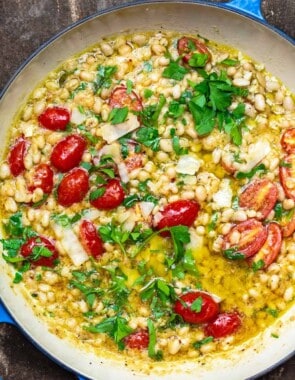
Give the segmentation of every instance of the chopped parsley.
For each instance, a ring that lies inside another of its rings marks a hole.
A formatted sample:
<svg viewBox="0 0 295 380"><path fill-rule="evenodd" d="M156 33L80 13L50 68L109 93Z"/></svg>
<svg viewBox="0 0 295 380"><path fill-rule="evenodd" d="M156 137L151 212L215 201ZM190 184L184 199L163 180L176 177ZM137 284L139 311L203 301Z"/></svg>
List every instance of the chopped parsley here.
<svg viewBox="0 0 295 380"><path fill-rule="evenodd" d="M257 261L253 261L252 266L253 271L256 272L259 270L264 268L265 264L264 260L261 259Z"/></svg>
<svg viewBox="0 0 295 380"><path fill-rule="evenodd" d="M239 179L244 179L246 178L251 179L257 172L261 172L261 174L265 174L267 171L267 170L264 164L260 163L262 164L260 164L256 166L248 172L239 172L236 174L236 178Z"/></svg>
<svg viewBox="0 0 295 380"><path fill-rule="evenodd" d="M223 253L225 257L231 260L240 260L245 258L245 256L244 254L237 251L238 250L234 248L231 248L224 250Z"/></svg>
<svg viewBox="0 0 295 380"><path fill-rule="evenodd" d="M100 94L102 88L110 88L110 87L112 83L112 79L113 75L117 72L117 66L107 66L99 65L97 68L97 73L95 81L93 83L94 91L96 94Z"/></svg>
<svg viewBox="0 0 295 380"><path fill-rule="evenodd" d="M124 107L122 108L113 108L110 113L109 118L108 120L114 125L122 123L126 120L128 113L129 110L128 107Z"/></svg>
<svg viewBox="0 0 295 380"><path fill-rule="evenodd" d="M164 69L163 74L162 72L163 77L180 81L181 80L183 79L185 75L190 71L184 67L180 65L176 62L174 61L170 61L169 65Z"/></svg>
<svg viewBox="0 0 295 380"><path fill-rule="evenodd" d="M193 342L193 347L197 349L200 349L201 347L202 346L213 341L213 336L209 336L201 340L194 343Z"/></svg>

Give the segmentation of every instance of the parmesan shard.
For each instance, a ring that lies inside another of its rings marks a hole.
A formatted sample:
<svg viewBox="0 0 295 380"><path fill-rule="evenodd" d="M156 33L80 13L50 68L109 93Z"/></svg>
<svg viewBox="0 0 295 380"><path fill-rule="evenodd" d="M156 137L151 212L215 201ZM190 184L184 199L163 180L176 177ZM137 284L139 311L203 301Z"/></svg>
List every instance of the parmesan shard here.
<svg viewBox="0 0 295 380"><path fill-rule="evenodd" d="M246 156L241 158L245 159L246 163L236 164L235 166L239 172L249 172L266 157L271 151L270 143L266 140L260 140L250 145L249 144L248 152L244 155Z"/></svg>
<svg viewBox="0 0 295 380"><path fill-rule="evenodd" d="M232 199L233 194L230 185L230 180L228 179L223 179L220 185L220 189L213 196L213 200L215 203L216 208L220 209L223 208L227 208L231 207Z"/></svg>
<svg viewBox="0 0 295 380"><path fill-rule="evenodd" d="M137 116L134 115L130 113L128 116L127 120L125 122L114 125L108 123L101 125L101 133L103 138L108 144L112 143L117 140L121 137L139 128L140 124L138 120Z"/></svg>
<svg viewBox="0 0 295 380"><path fill-rule="evenodd" d="M194 157L190 155L183 155L185 156L181 156L176 166L176 172L179 173L189 175L193 175L197 172L199 171L200 167L202 162Z"/></svg>
<svg viewBox="0 0 295 380"><path fill-rule="evenodd" d="M52 226L62 246L72 261L74 265L78 267L85 262L88 261L89 257L75 234L72 229L68 228L64 228L54 223Z"/></svg>
<svg viewBox="0 0 295 380"><path fill-rule="evenodd" d="M83 123L86 119L86 115L81 113L78 108L74 107L71 113L71 117L70 119L71 123L78 125Z"/></svg>

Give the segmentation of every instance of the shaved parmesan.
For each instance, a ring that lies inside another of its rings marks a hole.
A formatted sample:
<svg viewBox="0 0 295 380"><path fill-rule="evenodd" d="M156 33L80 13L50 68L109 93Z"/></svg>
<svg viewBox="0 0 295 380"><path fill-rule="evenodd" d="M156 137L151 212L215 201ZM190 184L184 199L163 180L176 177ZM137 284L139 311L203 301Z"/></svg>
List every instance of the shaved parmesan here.
<svg viewBox="0 0 295 380"><path fill-rule="evenodd" d="M251 170L265 158L271 151L270 143L266 140L260 140L255 143L249 145L248 152L242 156L241 154L242 159L246 161L246 163L236 164L235 162L235 167L238 171L243 172L248 172Z"/></svg>
<svg viewBox="0 0 295 380"><path fill-rule="evenodd" d="M91 209L87 210L84 214L83 212L83 219L90 220L92 221L98 218L101 214L101 212L99 210L95 209Z"/></svg>
<svg viewBox="0 0 295 380"><path fill-rule="evenodd" d="M102 147L103 148L99 150L98 155L94 157L94 164L97 165L98 165L100 160L102 156L107 155L111 156L115 162L117 164L121 162L121 151L120 144L116 142L111 143L113 144L107 144Z"/></svg>
<svg viewBox="0 0 295 380"><path fill-rule="evenodd" d="M63 248L70 258L75 266L79 266L85 262L89 259L89 257L75 234L72 229L68 228L64 228L54 223L52 226L57 236L59 236L59 240Z"/></svg>
<svg viewBox="0 0 295 380"><path fill-rule="evenodd" d="M114 125L113 125L109 123L103 124L101 127L101 132L103 139L109 143L109 144L117 140L121 137L131 132L136 129L140 126L140 124L136 116L132 114L129 114L127 119L125 122Z"/></svg>
<svg viewBox="0 0 295 380"><path fill-rule="evenodd" d="M179 173L189 175L194 175L199 169L201 165L202 161L195 158L195 157L188 155L183 155L185 156L181 156L176 166L176 172Z"/></svg>
<svg viewBox="0 0 295 380"><path fill-rule="evenodd" d="M141 210L142 216L146 219L148 218L155 206L153 202L141 201L143 202L139 202L139 205Z"/></svg>
<svg viewBox="0 0 295 380"><path fill-rule="evenodd" d="M228 179L223 179L220 185L220 190L213 195L213 200L215 203L215 208L220 208L231 207L232 199L233 194L230 185L230 180Z"/></svg>
<svg viewBox="0 0 295 380"><path fill-rule="evenodd" d="M121 162L122 163L118 163L118 165L117 165L120 177L123 183L128 183L129 181L129 177L127 168L125 164Z"/></svg>
<svg viewBox="0 0 295 380"><path fill-rule="evenodd" d="M86 119L86 115L81 113L78 108L73 108L72 112L71 113L71 117L70 119L71 123L78 125L83 123Z"/></svg>

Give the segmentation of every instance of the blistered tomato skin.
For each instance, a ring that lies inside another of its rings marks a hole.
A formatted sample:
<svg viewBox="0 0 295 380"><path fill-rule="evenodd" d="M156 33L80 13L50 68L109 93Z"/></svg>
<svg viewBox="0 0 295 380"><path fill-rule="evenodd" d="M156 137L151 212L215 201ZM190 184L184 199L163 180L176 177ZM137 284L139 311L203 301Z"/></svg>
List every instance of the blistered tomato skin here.
<svg viewBox="0 0 295 380"><path fill-rule="evenodd" d="M212 336L217 339L220 338L230 335L236 332L239 327L240 327L242 323L240 315L236 312L231 312L233 313L220 313L215 320L207 324L206 328L205 326L205 331L208 336Z"/></svg>
<svg viewBox="0 0 295 380"><path fill-rule="evenodd" d="M264 244L256 254L249 259L249 264L252 265L262 260L264 264L263 264L262 268L267 268L271 263L275 261L280 251L282 244L282 234L280 226L276 223L272 222L267 225L267 238Z"/></svg>
<svg viewBox="0 0 295 380"><path fill-rule="evenodd" d="M50 159L53 166L58 170L62 172L66 172L70 170L79 165L86 147L86 142L84 138L77 134L73 134L75 135L70 135L66 137L57 143L54 147Z"/></svg>
<svg viewBox="0 0 295 380"><path fill-rule="evenodd" d="M125 195L125 193L119 180L117 179L110 179L106 185L104 194L101 196L89 202L96 208L100 210L109 210L113 209L117 207L123 202Z"/></svg>
<svg viewBox="0 0 295 380"><path fill-rule="evenodd" d="M182 317L184 321L188 323L195 324L205 323L210 321L216 317L219 311L219 305L211 296L206 293L195 291L197 292L191 292L180 296L181 301L179 300L176 301L174 307L174 312ZM201 310L199 312L191 310L191 306L197 298L201 298L202 300Z"/></svg>
<svg viewBox="0 0 295 380"><path fill-rule="evenodd" d="M98 234L97 230L92 222L84 219L80 225L80 236L81 242L85 250L88 254L88 255L92 256L97 259L99 257L103 254L104 250L103 244L102 240Z"/></svg>
<svg viewBox="0 0 295 380"><path fill-rule="evenodd" d="M267 179L259 179L250 183L243 192L240 196L239 202L240 206L249 209L254 210L261 215L259 218L257 215L257 219L264 219L267 217L274 207L278 198L278 191L277 186Z"/></svg>
<svg viewBox="0 0 295 380"><path fill-rule="evenodd" d="M15 144L11 147L10 153L8 157L8 161L11 173L15 177L19 175L25 170L24 161L25 156L29 145L28 141L23 137L21 137L16 140Z"/></svg>
<svg viewBox="0 0 295 380"><path fill-rule="evenodd" d="M255 219L249 219L233 227L230 231L224 238L223 246L223 250L233 249L238 252L242 254L247 258L252 256L259 251L265 242L267 237L267 231L261 222ZM232 237L234 234L239 235L239 241L234 243Z"/></svg>
<svg viewBox="0 0 295 380"><path fill-rule="evenodd" d="M65 207L68 207L75 203L81 202L86 195L89 189L89 177L88 173L85 169L81 168L75 168L65 175L61 181L58 187L57 192L57 200L59 204Z"/></svg>
<svg viewBox="0 0 295 380"><path fill-rule="evenodd" d="M35 266L41 266L52 267L55 265L55 261L58 257L58 253L53 242L50 240L42 236L36 236L29 239L23 244L20 250L20 254L24 257L28 258L29 261ZM41 254L39 259L34 260L31 256L35 254L36 249L41 251L43 250L39 249L43 247L52 252L52 255L48 257L42 257Z"/></svg>
<svg viewBox="0 0 295 380"><path fill-rule="evenodd" d="M211 55L206 45L199 40L191 37L183 37L178 40L177 45L178 54L183 56L182 60L186 63L188 63L190 58L191 58L194 53L207 54L208 58L208 61L211 57ZM195 48L191 49L194 45Z"/></svg>
<svg viewBox="0 0 295 380"><path fill-rule="evenodd" d="M290 128L286 130L281 139L281 145L284 150L288 153L295 153L295 128Z"/></svg>
<svg viewBox="0 0 295 380"><path fill-rule="evenodd" d="M143 155L139 153L134 153L125 159L125 164L127 168L127 171L130 172L143 166Z"/></svg>
<svg viewBox="0 0 295 380"><path fill-rule="evenodd" d="M134 332L124 338L124 342L127 347L131 349L144 349L148 348L149 342L149 335L147 330L143 330L143 329Z"/></svg>
<svg viewBox="0 0 295 380"><path fill-rule="evenodd" d="M48 164L39 164L35 169L33 177L32 182L28 187L29 191L33 192L36 188L41 188L45 194L50 194L53 188L54 183L53 180L54 175L53 171Z"/></svg>
<svg viewBox="0 0 295 380"><path fill-rule="evenodd" d="M109 100L109 104L111 108L119 108L128 107L130 110L135 111L141 111L143 108L142 101L140 97L133 91L131 91L128 95L127 90L128 89L124 86L120 86L116 88L115 88L111 94Z"/></svg>
<svg viewBox="0 0 295 380"><path fill-rule="evenodd" d="M65 130L70 120L70 114L68 110L64 108L58 107L49 107L43 112L39 115L38 120L41 125L45 128L54 131L61 130Z"/></svg>
<svg viewBox="0 0 295 380"><path fill-rule="evenodd" d="M279 173L280 177L280 181L282 185L285 192L286 196L294 200L295 200L295 153L291 153L283 158L284 166L280 166Z"/></svg>
<svg viewBox="0 0 295 380"><path fill-rule="evenodd" d="M181 225L188 226L188 227L192 226L194 222L197 217L199 210L199 205L196 201L188 200L179 200L174 202L167 204L164 208L160 213L161 215L156 217L153 222L154 226L159 230L168 227L176 226Z"/></svg>

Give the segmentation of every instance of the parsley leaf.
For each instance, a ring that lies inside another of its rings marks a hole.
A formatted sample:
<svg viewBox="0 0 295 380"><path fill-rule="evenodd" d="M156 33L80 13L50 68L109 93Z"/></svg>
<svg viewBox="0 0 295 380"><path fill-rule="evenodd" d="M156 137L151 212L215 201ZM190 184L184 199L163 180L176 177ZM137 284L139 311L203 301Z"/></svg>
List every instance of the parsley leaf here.
<svg viewBox="0 0 295 380"><path fill-rule="evenodd" d="M128 107L124 107L122 108L113 108L110 113L109 118L108 120L114 125L122 123L126 120L128 113L129 110Z"/></svg>
<svg viewBox="0 0 295 380"><path fill-rule="evenodd" d="M264 260L261 259L257 261L253 261L252 266L253 271L256 272L261 269L265 266L265 264Z"/></svg>
<svg viewBox="0 0 295 380"><path fill-rule="evenodd" d="M236 178L239 179L244 179L246 178L251 179L258 171L262 172L262 174L266 173L267 170L264 164L261 163L253 168L253 169L248 172L239 172L236 174Z"/></svg>
<svg viewBox="0 0 295 380"><path fill-rule="evenodd" d="M163 359L163 353L159 349L157 352L155 348L156 344L156 330L154 325L151 319L148 319L147 323L149 335L148 354L149 357L158 361Z"/></svg>
<svg viewBox="0 0 295 380"><path fill-rule="evenodd" d="M279 315L279 311L276 309L272 309L274 308L267 307L266 309L265 307L265 312L272 316L272 317L277 318Z"/></svg>
<svg viewBox="0 0 295 380"><path fill-rule="evenodd" d="M162 74L163 77L180 81L181 80L183 79L185 75L190 71L184 67L180 65L176 62L175 61L171 61L167 67L164 70Z"/></svg>
<svg viewBox="0 0 295 380"><path fill-rule="evenodd" d="M124 344L123 339L127 336L133 332L133 329L128 326L128 321L124 318L118 315L117 316L104 318L101 322L95 325L84 326L84 329L90 332L95 333L105 333L109 335L118 345L118 349L124 349Z"/></svg>
<svg viewBox="0 0 295 380"><path fill-rule="evenodd" d="M193 302L190 307L191 310L196 312L199 313L201 311L202 307L203 301L202 297L197 297Z"/></svg>
<svg viewBox="0 0 295 380"><path fill-rule="evenodd" d="M231 248L224 250L223 253L225 257L231 260L240 260L245 258L245 256L244 254L237 251L238 250L234 248Z"/></svg>
<svg viewBox="0 0 295 380"><path fill-rule="evenodd" d="M57 224L62 226L63 227L69 227L73 224L80 220L82 218L82 214L81 213L77 213L75 214L71 217L66 214L58 214L54 213L51 215L51 219Z"/></svg>
<svg viewBox="0 0 295 380"><path fill-rule="evenodd" d="M93 82L94 90L95 94L99 94L102 88L110 88L110 87L112 83L112 76L116 73L117 69L117 66L105 66L99 65L97 68L97 73L95 81Z"/></svg>
<svg viewBox="0 0 295 380"><path fill-rule="evenodd" d="M208 56L207 54L197 53L193 53L188 62L188 64L192 67L197 68L201 68L205 66L207 62L208 58Z"/></svg>
<svg viewBox="0 0 295 380"><path fill-rule="evenodd" d="M213 341L214 337L213 339L213 336L209 336L201 340L194 343L193 342L193 347L197 349L198 349L202 346L208 343Z"/></svg>
<svg viewBox="0 0 295 380"><path fill-rule="evenodd" d="M175 130L176 129L172 128L170 130L170 135L172 138L172 145L174 152L178 155L183 155L188 153L188 149L180 146L180 139L179 137L175 135Z"/></svg>
<svg viewBox="0 0 295 380"><path fill-rule="evenodd" d="M240 63L239 60L237 60L228 58L226 59L225 59L222 61L220 63L227 66L235 66L239 64Z"/></svg>
<svg viewBox="0 0 295 380"><path fill-rule="evenodd" d="M160 146L160 139L159 134L157 129L153 127L142 127L137 131L136 135L137 141L150 148L154 151L158 151Z"/></svg>

